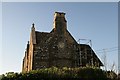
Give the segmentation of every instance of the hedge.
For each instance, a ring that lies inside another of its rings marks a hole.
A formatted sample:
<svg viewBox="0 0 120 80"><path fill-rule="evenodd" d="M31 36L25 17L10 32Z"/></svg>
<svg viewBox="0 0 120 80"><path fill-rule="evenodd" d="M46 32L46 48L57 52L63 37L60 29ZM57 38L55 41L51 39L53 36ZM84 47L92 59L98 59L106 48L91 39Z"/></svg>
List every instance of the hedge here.
<svg viewBox="0 0 120 80"><path fill-rule="evenodd" d="M27 73L19 73L9 72L5 74L2 75L2 79L0 80L68 80L72 79L76 80L80 79L78 80L112 80L110 76L107 74L109 73L99 68L87 67L71 68L64 67L60 69L61 68L54 67L50 67L52 68L46 68L37 70L33 70ZM114 78L113 78L114 80L116 79Z"/></svg>

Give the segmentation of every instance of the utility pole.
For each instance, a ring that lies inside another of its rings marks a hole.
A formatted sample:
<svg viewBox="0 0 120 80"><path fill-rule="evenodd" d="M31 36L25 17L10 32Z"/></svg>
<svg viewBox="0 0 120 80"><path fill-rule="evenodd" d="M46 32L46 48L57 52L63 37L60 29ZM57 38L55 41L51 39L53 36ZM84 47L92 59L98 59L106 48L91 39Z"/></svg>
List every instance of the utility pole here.
<svg viewBox="0 0 120 80"><path fill-rule="evenodd" d="M106 49L103 49L104 53L104 59L103 57L104 61L104 69L107 70L107 61L106 56L107 52L106 54Z"/></svg>

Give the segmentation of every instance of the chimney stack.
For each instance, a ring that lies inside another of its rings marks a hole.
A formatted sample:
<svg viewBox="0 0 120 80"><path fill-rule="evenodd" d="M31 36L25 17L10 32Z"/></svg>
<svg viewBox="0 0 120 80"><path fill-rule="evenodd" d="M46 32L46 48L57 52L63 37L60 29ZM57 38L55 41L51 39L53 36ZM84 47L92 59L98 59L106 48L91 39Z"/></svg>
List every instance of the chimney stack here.
<svg viewBox="0 0 120 80"><path fill-rule="evenodd" d="M54 15L54 20L53 24L54 32L56 32L60 34L64 34L66 32L67 26L67 22L65 18L65 13L61 12L55 12Z"/></svg>

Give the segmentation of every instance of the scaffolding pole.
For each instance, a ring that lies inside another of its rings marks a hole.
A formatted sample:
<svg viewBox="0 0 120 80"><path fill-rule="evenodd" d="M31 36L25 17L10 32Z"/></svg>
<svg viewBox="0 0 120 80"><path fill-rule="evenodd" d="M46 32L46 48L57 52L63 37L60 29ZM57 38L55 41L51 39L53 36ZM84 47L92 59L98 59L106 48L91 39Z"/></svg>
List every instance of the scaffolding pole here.
<svg viewBox="0 0 120 80"><path fill-rule="evenodd" d="M79 67L82 66L82 59L81 55L82 57L81 51L80 42L80 38L78 41L78 50L79 58L78 65Z"/></svg>
<svg viewBox="0 0 120 80"><path fill-rule="evenodd" d="M80 40L89 41L86 44L90 45L91 49L90 49L90 54L91 54L91 64L92 64L92 66L95 64L93 63L93 58L94 58L93 53L92 53L92 41L90 39L79 39L78 41L79 41L80 44ZM87 51L85 46L85 58L86 58L86 61L87 61ZM80 54L81 54L81 51ZM89 44L88 43L89 43ZM80 56L81 56L81 55ZM87 63L87 62L86 63Z"/></svg>

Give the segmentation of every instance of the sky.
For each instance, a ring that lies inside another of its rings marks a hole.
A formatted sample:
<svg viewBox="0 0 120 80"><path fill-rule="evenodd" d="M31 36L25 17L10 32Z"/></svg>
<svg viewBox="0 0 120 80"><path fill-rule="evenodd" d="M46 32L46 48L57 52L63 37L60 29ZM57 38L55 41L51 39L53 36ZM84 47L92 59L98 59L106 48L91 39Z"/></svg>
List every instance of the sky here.
<svg viewBox="0 0 120 80"><path fill-rule="evenodd" d="M120 1L120 0L0 0L3 2L116 2Z"/></svg>
<svg viewBox="0 0 120 80"><path fill-rule="evenodd" d="M86 43L88 42L87 40L90 40L92 40L92 47L98 57L103 61L104 54L106 53L107 68L110 69L112 65L114 62L117 69L118 61L118 3L116 2L96 2L98 3L90 2L65 2L67 3L63 2L56 3L58 2L51 3L53 2L48 3L42 2L10 2L6 2L2 3L2 31L0 31L2 35L2 48L1 55L0 60L1 58L1 63L0 70L1 68L0 74L8 72L20 72L22 69L22 61L25 54L24 52L25 52L27 42L30 38L30 32L32 24L33 23L35 23L35 27L37 31L44 32L49 32L52 30L53 26L53 20L54 12L58 11L59 12L66 12L67 28L76 41L79 39L86 39L86 41L81 41L82 43ZM105 52L102 50L105 49Z"/></svg>

